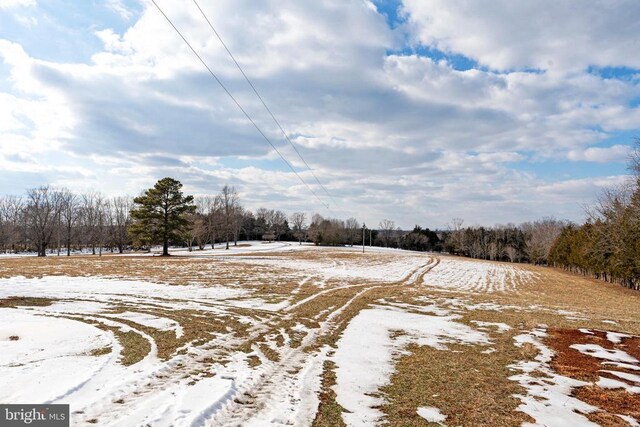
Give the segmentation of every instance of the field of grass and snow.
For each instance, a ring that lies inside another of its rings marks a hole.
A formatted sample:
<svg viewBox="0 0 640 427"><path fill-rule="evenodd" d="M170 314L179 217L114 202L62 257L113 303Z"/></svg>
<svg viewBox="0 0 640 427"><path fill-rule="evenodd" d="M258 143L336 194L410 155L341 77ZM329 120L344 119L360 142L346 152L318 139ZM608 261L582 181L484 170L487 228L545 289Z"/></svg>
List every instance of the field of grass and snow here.
<svg viewBox="0 0 640 427"><path fill-rule="evenodd" d="M431 254L375 249L362 254L360 248L321 248L294 244L249 242L226 251L220 248L191 252L177 249L170 258L141 255L36 259L27 256L0 260L0 403L69 403L74 425L120 425L124 426L273 425L522 425L632 425L640 419L637 406L610 403L619 398L635 404L640 390L638 334L640 330L633 308L640 299L614 287L603 292L604 285L548 269L477 261Z"/></svg>

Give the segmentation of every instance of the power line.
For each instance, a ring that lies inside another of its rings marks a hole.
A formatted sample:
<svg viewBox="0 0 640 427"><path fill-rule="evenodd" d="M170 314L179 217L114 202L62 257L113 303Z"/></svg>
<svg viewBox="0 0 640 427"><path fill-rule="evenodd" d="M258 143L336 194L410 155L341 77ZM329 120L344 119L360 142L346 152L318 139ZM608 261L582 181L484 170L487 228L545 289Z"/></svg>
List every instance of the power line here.
<svg viewBox="0 0 640 427"><path fill-rule="evenodd" d="M275 116L244 71L213 25L200 6L197 0L193 0L193 2L196 6L205 20L237 67L260 101L280 130L285 138L311 173L315 180L333 202L334 204L338 204L326 188L320 181L310 166L299 151L279 122Z"/></svg>
<svg viewBox="0 0 640 427"><path fill-rule="evenodd" d="M155 0L151 0L159 11L178 34L193 53L199 60L225 92L232 100L254 127L276 152L292 171L326 209L333 213L329 207L303 179L260 128L237 100L231 93L217 76L192 46L185 37L160 7Z"/></svg>

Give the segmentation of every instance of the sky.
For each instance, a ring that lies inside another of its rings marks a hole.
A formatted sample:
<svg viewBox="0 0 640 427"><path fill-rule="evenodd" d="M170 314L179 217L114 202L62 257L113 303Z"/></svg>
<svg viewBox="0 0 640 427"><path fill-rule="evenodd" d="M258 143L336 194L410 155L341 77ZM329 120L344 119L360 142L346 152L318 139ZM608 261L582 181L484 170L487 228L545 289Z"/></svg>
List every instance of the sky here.
<svg viewBox="0 0 640 427"><path fill-rule="evenodd" d="M47 184L80 192L99 191L106 195L136 195L167 175L182 181L187 194L215 194L226 184L235 186L246 208L266 207L342 218L355 217L373 227L387 217L404 229L419 225L443 229L457 216L470 226L517 223L547 216L581 222L586 207L602 189L625 181L628 153L640 131L640 3L636 0L479 0L473 1L423 0L199 0L200 5L312 170L307 168L265 110L191 0L155 0L297 173L297 177L230 99L149 0L0 0L0 194L23 194L26 189Z"/></svg>

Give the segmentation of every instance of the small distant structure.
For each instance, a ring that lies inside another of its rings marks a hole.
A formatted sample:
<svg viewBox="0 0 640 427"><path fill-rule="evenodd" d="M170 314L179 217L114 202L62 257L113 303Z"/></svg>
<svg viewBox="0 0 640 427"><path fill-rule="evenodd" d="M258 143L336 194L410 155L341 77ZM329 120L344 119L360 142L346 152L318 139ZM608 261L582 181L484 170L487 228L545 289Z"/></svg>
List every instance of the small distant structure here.
<svg viewBox="0 0 640 427"><path fill-rule="evenodd" d="M273 242L275 239L276 238L275 233L271 232L273 231L269 231L262 235L262 240L266 242Z"/></svg>

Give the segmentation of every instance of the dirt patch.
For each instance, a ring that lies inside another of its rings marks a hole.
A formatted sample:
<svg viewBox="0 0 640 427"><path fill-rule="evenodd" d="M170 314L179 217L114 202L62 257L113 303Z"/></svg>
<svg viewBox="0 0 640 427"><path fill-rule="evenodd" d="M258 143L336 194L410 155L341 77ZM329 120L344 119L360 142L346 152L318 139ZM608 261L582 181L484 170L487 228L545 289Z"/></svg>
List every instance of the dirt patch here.
<svg viewBox="0 0 640 427"><path fill-rule="evenodd" d="M595 386L587 386L577 389L574 394L577 398L587 403L597 407L611 414L617 414L630 416L640 421L640 394L633 394L623 390L615 390L605 389ZM623 423L622 425L628 425Z"/></svg>
<svg viewBox="0 0 640 427"><path fill-rule="evenodd" d="M574 329L552 329L546 342L556 353L551 365L560 375L591 382L597 382L600 377L611 378L626 384L630 382L603 371L604 370L626 373L637 374L637 371L625 369L612 364L602 365L604 361L593 356L584 354L570 346L577 344L597 345L605 349L623 351L637 358L640 351L638 347L639 337L622 338L620 343L615 343L609 340L605 331L593 330L587 333ZM577 398L591 405L598 407L603 411L590 415L590 419L602 425L608 426L629 425L616 415L627 415L640 420L640 394L633 394L621 389L606 389L593 384L576 389L573 394Z"/></svg>
<svg viewBox="0 0 640 427"><path fill-rule="evenodd" d="M599 377L599 372L602 368L601 361L594 357L584 354L577 350L570 347L577 344L595 344L607 349L613 349L613 343L606 339L606 335L594 331L593 335L584 333L575 329L551 329L549 333L547 344L554 350L555 354L551 364L552 368L561 375L585 381L597 381Z"/></svg>
<svg viewBox="0 0 640 427"><path fill-rule="evenodd" d="M11 296L4 299L0 299L0 308L6 308L22 306L48 306L52 304L53 300L47 298L27 297Z"/></svg>

